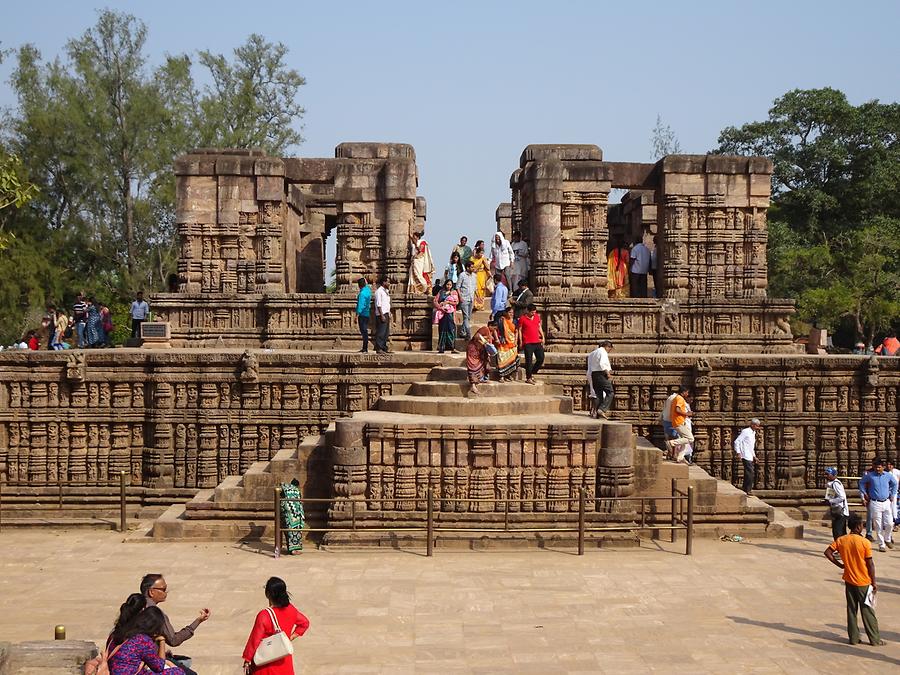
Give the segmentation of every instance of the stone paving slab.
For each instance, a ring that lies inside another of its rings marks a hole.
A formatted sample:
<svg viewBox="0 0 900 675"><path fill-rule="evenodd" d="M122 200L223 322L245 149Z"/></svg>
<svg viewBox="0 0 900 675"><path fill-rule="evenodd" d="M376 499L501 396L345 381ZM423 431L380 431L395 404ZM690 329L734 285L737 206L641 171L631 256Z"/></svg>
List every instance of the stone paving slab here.
<svg viewBox="0 0 900 675"><path fill-rule="evenodd" d="M639 549L588 552L581 558L568 551L437 552L431 560L418 551L311 552L275 560L268 549L221 543L163 543L139 546L123 542L120 534L102 531L3 530L0 534L0 640L19 641L52 637L54 624L65 624L71 639L103 640L119 605L145 572L165 572L172 597L165 607L177 628L191 620L200 607L210 606L213 616L180 651L190 654L201 674L240 673L240 654L255 613L263 606L262 588L269 575L282 575L313 626L296 644L298 673L795 673L834 672L882 673L900 665L900 550L874 556L881 589L877 611L886 647L846 645L843 586L838 571L821 556L830 538L823 528L808 528L807 539L732 543L697 539L692 557L681 556L682 544L644 542Z"/></svg>

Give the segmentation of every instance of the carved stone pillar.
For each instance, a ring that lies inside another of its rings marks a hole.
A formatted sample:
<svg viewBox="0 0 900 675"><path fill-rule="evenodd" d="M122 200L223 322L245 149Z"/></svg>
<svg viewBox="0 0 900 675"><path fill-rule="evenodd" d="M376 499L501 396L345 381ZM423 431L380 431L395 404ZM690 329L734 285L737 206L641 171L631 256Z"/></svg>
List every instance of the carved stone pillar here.
<svg viewBox="0 0 900 675"><path fill-rule="evenodd" d="M601 442L597 464L597 494L599 498L625 497L630 496L634 491L634 468L632 434L631 425L626 423L608 422L603 424L601 432Z"/></svg>
<svg viewBox="0 0 900 675"><path fill-rule="evenodd" d="M361 511L366 509L366 473L367 451L364 435L364 423L349 419L337 421L335 428L334 443L332 449L333 482L334 496L339 500L331 505L331 513L344 513L349 511L349 500L356 501L355 508ZM380 493L380 486L374 491L376 495ZM375 477L370 475L369 481Z"/></svg>

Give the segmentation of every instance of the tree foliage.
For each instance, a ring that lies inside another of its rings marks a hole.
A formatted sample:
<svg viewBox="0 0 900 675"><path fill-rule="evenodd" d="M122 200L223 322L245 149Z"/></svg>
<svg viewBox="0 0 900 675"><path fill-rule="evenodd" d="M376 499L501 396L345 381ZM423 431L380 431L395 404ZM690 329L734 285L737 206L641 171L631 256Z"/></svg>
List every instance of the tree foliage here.
<svg viewBox="0 0 900 675"><path fill-rule="evenodd" d="M796 298L800 319L836 329L848 320L856 339L872 341L877 333L900 322L900 121L900 104L871 101L854 107L842 92L828 88L791 91L775 101L767 120L724 129L716 152L768 156L774 163L772 207L769 214L770 228L769 257L770 292L776 296Z"/></svg>
<svg viewBox="0 0 900 675"><path fill-rule="evenodd" d="M15 66L11 82L18 104L3 117L4 145L23 162L14 175L30 179L37 188L30 203L21 202L4 212L3 226L15 239L15 260L40 272L39 276L4 274L4 292L0 294L0 338L15 337L16 316L49 301L68 301L81 288L114 302L128 297L136 288L162 289L176 259L174 221L175 184L171 160L197 146L260 147L278 154L303 141L295 127L305 111L296 100L304 78L286 65L287 48L254 35L234 51L234 59L202 51L195 64L189 55L166 56L159 65L151 65L147 52L147 28L137 17L104 9L93 27L67 43L63 54L47 62L33 45L22 45L14 53ZM202 87L195 83L193 69L206 70L213 84ZM0 272L9 272L11 256L5 256Z"/></svg>

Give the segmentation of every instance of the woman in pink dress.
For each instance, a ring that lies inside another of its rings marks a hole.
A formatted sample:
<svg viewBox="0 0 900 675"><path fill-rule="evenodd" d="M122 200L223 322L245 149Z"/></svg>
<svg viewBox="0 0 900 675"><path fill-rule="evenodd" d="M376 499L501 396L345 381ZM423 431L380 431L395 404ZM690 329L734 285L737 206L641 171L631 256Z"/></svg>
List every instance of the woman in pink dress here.
<svg viewBox="0 0 900 675"><path fill-rule="evenodd" d="M289 655L267 664L258 666L253 663L253 659L260 642L264 639L275 634L278 630L273 624L269 611L264 609L257 614L256 619L243 652L244 668L246 673L270 675L294 675L293 657ZM304 634L309 626L309 619L291 604L285 581L277 577L272 577L266 582L265 595L277 619L278 625L288 638L292 640Z"/></svg>

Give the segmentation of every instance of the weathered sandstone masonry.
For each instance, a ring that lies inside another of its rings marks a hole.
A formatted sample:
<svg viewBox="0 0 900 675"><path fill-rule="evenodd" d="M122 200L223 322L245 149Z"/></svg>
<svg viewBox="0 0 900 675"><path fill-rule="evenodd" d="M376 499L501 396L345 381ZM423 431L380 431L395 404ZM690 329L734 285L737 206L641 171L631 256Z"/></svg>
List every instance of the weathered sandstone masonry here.
<svg viewBox="0 0 900 675"><path fill-rule="evenodd" d="M406 394L412 383L425 380L436 360L427 354L401 354L388 358L346 353L181 350L148 353L114 350L82 354L3 352L0 356L0 479L51 490L58 481L94 481L102 493L108 477L121 469L129 473L133 487L175 492L215 487L225 476L242 474L254 462L268 460L283 448L296 448L304 438L324 433L329 424L350 414L373 409L381 396ZM837 465L842 475L857 475L876 453L898 460L900 359L858 357L633 355L615 356L617 384L614 419L631 424L638 436L656 437L659 411L669 392L682 381L694 384L698 462L714 476L737 481L729 447L735 433L755 414L765 422L758 446L760 458L759 489L819 492L823 466ZM545 372L546 381L573 398L576 411L587 405L583 355L550 355Z"/></svg>
<svg viewBox="0 0 900 675"><path fill-rule="evenodd" d="M620 351L789 353L794 350L788 317L794 312L792 301L766 298L766 221L772 164L764 158L683 155L666 157L655 164L606 162L595 145L529 145L511 179L512 200L496 209L497 228L509 234L519 230L531 242L532 283L548 328L549 350L583 349L605 336L618 340ZM409 262L408 234L425 228L426 200L416 194L418 175L413 147L405 144L341 143L332 159L267 157L259 151L199 150L176 160L177 214L180 241L179 292L155 295L151 302L157 319L171 323L173 344L183 346L235 346L314 349L340 347L356 340L355 280L364 275L373 283L382 273L393 279L392 331L395 350L420 350L432 347L429 299L405 294ZM659 271L655 285L661 298L607 300L606 244L626 234L658 235ZM336 235L335 293L325 293L325 240ZM635 190L617 214L608 214L608 193L615 187Z"/></svg>
<svg viewBox="0 0 900 675"><path fill-rule="evenodd" d="M529 240L532 253L532 288L548 320L551 344L560 349L585 348L601 337L611 337L628 351L785 353L793 351L789 317L793 312L793 302L766 298L766 213L769 202L772 165L769 159L707 155L668 156L654 164L604 162L600 148L593 145L530 145L522 152L519 168L510 176L511 202L497 208L497 226L508 225ZM643 236L648 242L655 235L660 272L655 283L659 300L625 299L607 301L607 251L609 243L626 244ZM633 189L611 218L607 198L612 188Z"/></svg>

